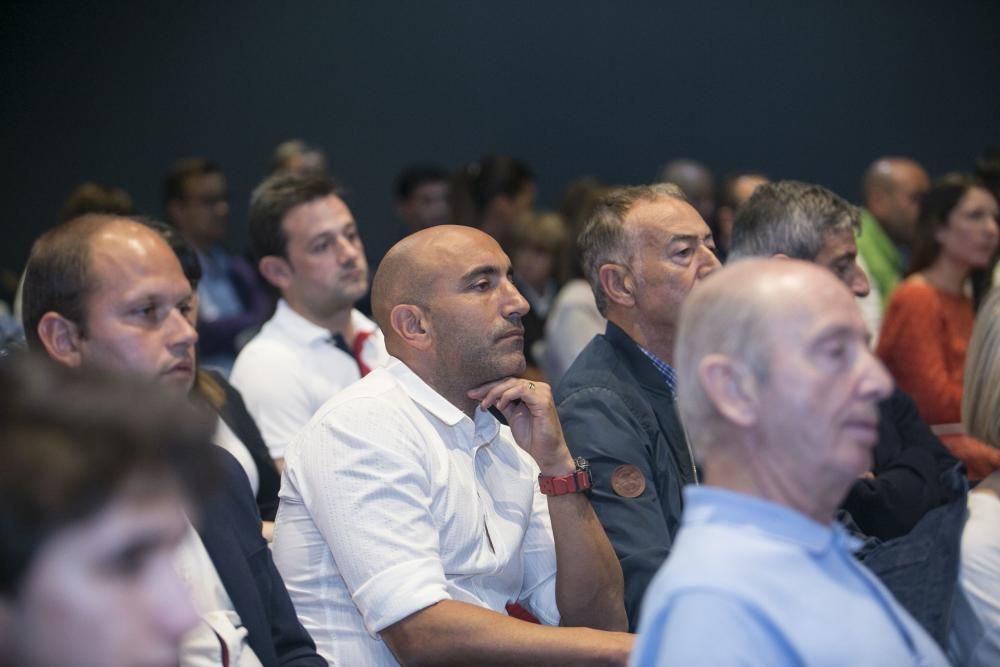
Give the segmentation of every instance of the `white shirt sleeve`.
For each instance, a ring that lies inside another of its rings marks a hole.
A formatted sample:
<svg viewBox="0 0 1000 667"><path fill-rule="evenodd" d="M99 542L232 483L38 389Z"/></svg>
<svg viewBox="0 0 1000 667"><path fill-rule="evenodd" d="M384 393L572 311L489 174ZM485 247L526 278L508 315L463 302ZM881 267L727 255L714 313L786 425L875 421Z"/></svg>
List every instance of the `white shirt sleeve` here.
<svg viewBox="0 0 1000 667"><path fill-rule="evenodd" d="M536 479L534 500L531 519L525 537L522 550L524 573L524 587L521 594L521 601L543 624L555 626L559 625L560 615L556 602L556 560L551 522L548 507L547 497L540 493Z"/></svg>
<svg viewBox="0 0 1000 667"><path fill-rule="evenodd" d="M431 511L431 484L426 445L417 431L400 412L386 414L385 403L364 397L339 406L335 425L324 420L314 423L295 444L294 471L297 487L329 549L367 629L373 636L390 625L441 600L450 598L440 555L439 532Z"/></svg>

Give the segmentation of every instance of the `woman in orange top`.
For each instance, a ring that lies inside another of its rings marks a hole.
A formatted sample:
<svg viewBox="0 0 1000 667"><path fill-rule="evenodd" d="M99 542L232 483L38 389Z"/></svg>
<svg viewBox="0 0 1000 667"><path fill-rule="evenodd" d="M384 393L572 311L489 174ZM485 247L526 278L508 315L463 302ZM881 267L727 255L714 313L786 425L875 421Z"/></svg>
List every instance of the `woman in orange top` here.
<svg viewBox="0 0 1000 667"><path fill-rule="evenodd" d="M965 358L977 307L989 285L1000 233L998 226L998 202L984 186L965 175L948 175L936 182L926 197L916 231L909 276L892 294L880 334L877 352L902 389L913 397L922 416L930 425L960 422ZM967 287L971 281L971 296Z"/></svg>

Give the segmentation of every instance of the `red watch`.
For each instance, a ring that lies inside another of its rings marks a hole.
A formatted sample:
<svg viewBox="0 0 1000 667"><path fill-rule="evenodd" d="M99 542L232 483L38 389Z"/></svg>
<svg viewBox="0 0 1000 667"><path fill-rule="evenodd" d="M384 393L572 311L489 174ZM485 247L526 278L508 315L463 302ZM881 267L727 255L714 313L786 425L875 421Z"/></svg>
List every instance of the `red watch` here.
<svg viewBox="0 0 1000 667"><path fill-rule="evenodd" d="M589 462L580 456L574 459L576 466L575 472L569 474L554 476L547 476L540 474L538 478L540 491L543 495L556 496L587 491L591 488L592 482Z"/></svg>

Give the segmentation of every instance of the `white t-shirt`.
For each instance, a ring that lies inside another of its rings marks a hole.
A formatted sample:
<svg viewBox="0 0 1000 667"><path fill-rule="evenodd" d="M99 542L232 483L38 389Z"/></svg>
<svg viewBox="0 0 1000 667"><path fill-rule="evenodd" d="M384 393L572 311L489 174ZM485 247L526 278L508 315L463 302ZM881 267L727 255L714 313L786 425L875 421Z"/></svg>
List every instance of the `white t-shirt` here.
<svg viewBox="0 0 1000 667"><path fill-rule="evenodd" d="M284 458L285 447L325 402L343 388L362 377L355 357L333 344L331 332L311 322L292 310L284 300L280 300L275 313L256 336L242 349L235 362L229 380L241 393L247 408L260 430L273 459ZM384 365L388 358L382 334L374 322L355 309L351 314L351 324L356 332L369 334L362 347L361 359L370 370Z"/></svg>
<svg viewBox="0 0 1000 667"><path fill-rule="evenodd" d="M949 656L955 664L973 667L995 667L1000 664L1000 499L994 493L973 491L968 494L968 516L962 533L959 581L961 592L956 605L949 642Z"/></svg>
<svg viewBox="0 0 1000 667"><path fill-rule="evenodd" d="M356 667L398 665L377 633L400 620L439 601L453 599L504 613L506 603L519 601L545 624L559 624L555 597L556 558L547 501L537 488L538 465L517 445L509 429L481 409L471 419L426 384L402 362L395 360L339 393L323 407L287 449L273 548L273 556L303 624L315 641L319 653L334 664Z"/></svg>

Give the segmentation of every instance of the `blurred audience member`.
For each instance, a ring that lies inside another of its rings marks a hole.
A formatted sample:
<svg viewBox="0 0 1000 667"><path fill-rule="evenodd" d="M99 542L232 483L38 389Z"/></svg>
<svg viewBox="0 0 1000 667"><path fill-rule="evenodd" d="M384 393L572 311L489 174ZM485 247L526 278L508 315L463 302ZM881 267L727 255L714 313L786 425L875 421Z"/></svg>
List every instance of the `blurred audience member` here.
<svg viewBox="0 0 1000 667"><path fill-rule="evenodd" d="M265 441L280 471L287 443L301 430L321 405L343 388L387 361L383 336L377 325L354 308L354 304L367 293L369 281L368 267L358 226L345 202L338 196L334 182L323 174L286 172L268 178L254 190L250 207L251 248L261 274L281 295L275 313L239 354L230 379L239 390Z"/></svg>
<svg viewBox="0 0 1000 667"><path fill-rule="evenodd" d="M529 303L530 309L520 320L524 329L524 353L528 365L537 373L544 353L543 342L546 319L558 291L557 273L566 249L567 237L566 227L559 214L550 212L528 213L515 222L511 231L510 259L512 264L514 284Z"/></svg>
<svg viewBox="0 0 1000 667"><path fill-rule="evenodd" d="M205 492L214 470L204 464L204 443L210 431L207 421L176 396L124 378L90 370L86 373L62 368L41 356L23 355L0 366L0 505L0 664L21 667L79 666L98 667L178 663L181 638L199 622L189 591L174 567L175 553L188 531L184 510L194 496Z"/></svg>
<svg viewBox="0 0 1000 667"><path fill-rule="evenodd" d="M935 182L925 199L914 239L909 278L894 291L887 310L877 350L879 355L902 389L912 395L922 416L931 424L959 423L966 352L972 331L976 309L990 283L998 242L998 202L988 190L969 176L949 175Z"/></svg>
<svg viewBox="0 0 1000 667"><path fill-rule="evenodd" d="M689 159L677 159L669 162L662 167L659 175L658 182L675 184L681 190L688 201L698 212L704 221L710 226L714 224L715 214L715 180L710 170L702 163Z"/></svg>
<svg viewBox="0 0 1000 667"><path fill-rule="evenodd" d="M670 551L680 518L683 486L698 482L694 457L675 409L676 391L673 346L681 303L699 282L720 266L708 226L675 185L662 184L616 189L603 198L579 241L584 266L599 309L608 319L605 334L594 337L568 369L556 389L558 412L571 453L590 460L595 478L590 500L616 551L625 577L625 604L632 630L639 618L639 606L649 582Z"/></svg>
<svg viewBox="0 0 1000 667"><path fill-rule="evenodd" d="M506 252L509 248L511 229L515 221L533 209L537 190L535 175L526 163L506 155L491 155L469 164L454 174L452 180L452 205L455 222L480 228L496 240Z"/></svg>
<svg viewBox="0 0 1000 667"><path fill-rule="evenodd" d="M914 160L904 157L882 157L873 162L865 172L862 184L865 208L861 215L861 230L857 243L860 263L872 282L871 294L862 299L861 308L873 337L877 338L880 333L882 316L897 285L902 278L908 265L922 200L931 185L926 171Z"/></svg>
<svg viewBox="0 0 1000 667"><path fill-rule="evenodd" d="M651 584L644 607L632 665L642 667L676 665L948 665L942 651L872 574L851 555L858 545L832 517L851 484L867 470L878 431L878 401L890 395L892 380L868 347L865 326L850 291L826 270L808 263L788 260L746 260L727 267L695 289L683 307L676 350L681 416L703 465L704 485L686 487L683 521L669 559Z"/></svg>
<svg viewBox="0 0 1000 667"><path fill-rule="evenodd" d="M174 252L158 233L137 222L115 216L92 214L64 223L40 237L33 246L24 281L24 317L28 344L66 367L103 367L126 372L163 386L184 397L195 379L195 344L198 336L190 320L196 297ZM177 556L177 568L191 589L202 622L182 641L182 664L244 664L317 666L323 663L300 623L263 538L260 518L245 472L222 447L206 447L202 459L219 461L225 475L212 494L197 506L198 526L189 528Z"/></svg>
<svg viewBox="0 0 1000 667"><path fill-rule="evenodd" d="M962 409L963 423L968 434L992 447L994 452L992 471L968 494L968 513L962 535L960 554L961 562L959 580L963 595L957 596L949 648L949 655L955 664L973 667L990 667L1000 664L1000 417L1000 290L993 289L980 309L970 342L967 358Z"/></svg>
<svg viewBox="0 0 1000 667"><path fill-rule="evenodd" d="M204 276L198 287L198 323L200 360L203 364L217 367L227 374L244 338L252 333L266 316L270 303L253 269L246 260L225 250L222 244L229 219L230 208L225 176L218 166L204 158L186 158L174 163L164 180L164 198L167 220L176 227L183 238L197 251Z"/></svg>
<svg viewBox="0 0 1000 667"><path fill-rule="evenodd" d="M449 199L449 183L447 173L439 167L432 165L411 165L398 174L395 184L396 211L405 224L405 234L412 233L425 228L449 223L451 219Z"/></svg>
<svg viewBox="0 0 1000 667"><path fill-rule="evenodd" d="M582 268L578 246L578 239L601 199L611 188L593 177L585 177L572 182L563 194L560 211L568 226L569 239L560 273L560 279L563 283L548 314L545 325L541 367L548 381L554 386L591 339L605 330L606 320L597 308L593 292Z"/></svg>
<svg viewBox="0 0 1000 667"><path fill-rule="evenodd" d="M864 533L886 539L907 534L926 513L956 498L956 493L943 474L957 464L920 417L911 398L897 388L889 398L880 403L879 438L874 449L874 464L870 471L853 483L843 505ZM856 261L855 232L858 226L858 209L822 186L792 181L781 181L760 186L736 216L730 261L748 257L788 257L815 263L828 269L858 297L864 295L868 288L867 278Z"/></svg>
<svg viewBox="0 0 1000 667"><path fill-rule="evenodd" d="M131 196L123 188L91 182L85 182L72 191L59 213L59 221L64 222L88 213L102 213L122 215L131 215L135 213Z"/></svg>
<svg viewBox="0 0 1000 667"><path fill-rule="evenodd" d="M272 174L288 171L295 172L307 172L322 175L327 174L327 161L323 152L320 148L306 143L298 139L293 139L281 143L275 149L272 161Z"/></svg>
<svg viewBox="0 0 1000 667"><path fill-rule="evenodd" d="M766 176L753 172L739 172L728 176L724 179L717 193L715 216L715 225L713 232L716 243L716 249L721 261L725 261L731 245L733 223L738 211L749 199L758 186L770 182Z"/></svg>

